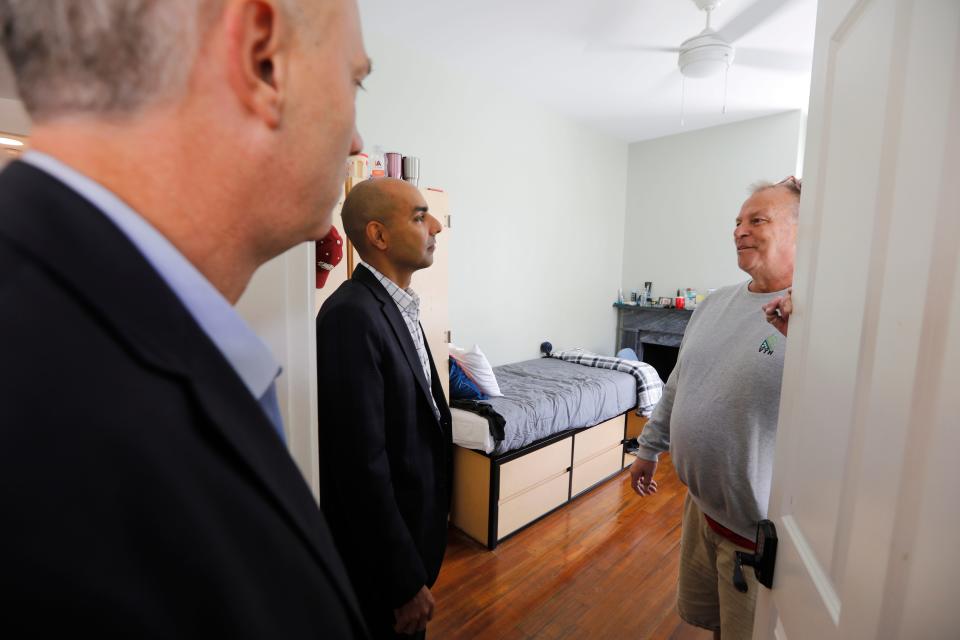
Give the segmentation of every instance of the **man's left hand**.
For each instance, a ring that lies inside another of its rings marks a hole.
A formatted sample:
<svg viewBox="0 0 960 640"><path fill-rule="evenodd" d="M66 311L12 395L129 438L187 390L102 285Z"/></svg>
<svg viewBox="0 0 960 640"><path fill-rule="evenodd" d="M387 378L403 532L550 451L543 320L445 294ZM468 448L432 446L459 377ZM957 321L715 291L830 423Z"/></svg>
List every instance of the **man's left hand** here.
<svg viewBox="0 0 960 640"><path fill-rule="evenodd" d="M777 298L762 307L768 322L770 323L786 337L788 330L789 318L793 311L792 304L792 289L788 289L785 295Z"/></svg>
<svg viewBox="0 0 960 640"><path fill-rule="evenodd" d="M393 630L399 634L411 635L419 631L425 631L428 622L433 618L435 607L435 601L428 587L423 586L417 594L409 601L394 611L396 623Z"/></svg>

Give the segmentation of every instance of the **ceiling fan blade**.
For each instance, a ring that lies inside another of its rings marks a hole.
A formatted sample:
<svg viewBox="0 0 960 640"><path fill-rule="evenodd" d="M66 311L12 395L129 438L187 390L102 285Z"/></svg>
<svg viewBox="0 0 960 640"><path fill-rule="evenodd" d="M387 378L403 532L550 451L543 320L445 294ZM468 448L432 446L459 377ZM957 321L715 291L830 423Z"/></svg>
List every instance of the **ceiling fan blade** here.
<svg viewBox="0 0 960 640"><path fill-rule="evenodd" d="M591 42L586 45L584 49L584 53L619 54L632 54L649 52L670 53L677 53L681 50L677 47L644 46L642 45L615 43L599 43Z"/></svg>
<svg viewBox="0 0 960 640"><path fill-rule="evenodd" d="M734 58L734 66L741 66L795 73L810 73L812 65L812 55L794 52L737 47Z"/></svg>
<svg viewBox="0 0 960 640"><path fill-rule="evenodd" d="M791 4L799 0L757 0L739 14L730 20L724 27L719 30L718 34L729 43L733 43Z"/></svg>

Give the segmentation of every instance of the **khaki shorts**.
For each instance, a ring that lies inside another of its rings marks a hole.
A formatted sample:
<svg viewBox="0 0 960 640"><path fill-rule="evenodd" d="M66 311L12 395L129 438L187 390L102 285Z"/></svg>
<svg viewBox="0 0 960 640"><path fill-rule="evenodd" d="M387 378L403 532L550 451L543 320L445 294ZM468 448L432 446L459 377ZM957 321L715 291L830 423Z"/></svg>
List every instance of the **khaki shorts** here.
<svg viewBox="0 0 960 640"><path fill-rule="evenodd" d="M688 493L685 503L682 527L681 552L677 604L679 616L689 624L716 631L720 629L723 640L751 639L752 635L756 597L759 585L751 567L744 567L743 573L748 585L748 593L740 593L732 584L735 551L750 551L719 535L710 528L700 510Z"/></svg>

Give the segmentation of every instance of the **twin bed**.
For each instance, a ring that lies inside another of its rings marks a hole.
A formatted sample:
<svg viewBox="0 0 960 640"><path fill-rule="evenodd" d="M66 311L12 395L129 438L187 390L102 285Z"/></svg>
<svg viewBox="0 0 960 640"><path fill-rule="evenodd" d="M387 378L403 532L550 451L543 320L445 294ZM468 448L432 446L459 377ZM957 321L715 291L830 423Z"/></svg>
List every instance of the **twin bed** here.
<svg viewBox="0 0 960 640"><path fill-rule="evenodd" d="M467 410L453 407L454 467L453 525L492 550L500 541L621 471L627 463L623 443L639 434L663 387L651 366L605 358L589 366L551 357L500 366L493 369L503 397L489 398Z"/></svg>

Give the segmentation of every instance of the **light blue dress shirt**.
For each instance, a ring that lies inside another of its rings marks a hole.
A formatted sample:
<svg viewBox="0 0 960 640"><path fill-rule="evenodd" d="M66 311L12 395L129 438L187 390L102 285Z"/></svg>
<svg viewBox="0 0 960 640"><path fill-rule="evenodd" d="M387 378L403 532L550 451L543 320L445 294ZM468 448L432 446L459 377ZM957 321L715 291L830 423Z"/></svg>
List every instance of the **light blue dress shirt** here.
<svg viewBox="0 0 960 640"><path fill-rule="evenodd" d="M72 189L95 206L125 234L173 291L210 339L218 348L269 417L281 439L285 440L283 425L277 398L275 382L281 370L268 347L253 331L235 309L223 296L165 237L110 190L49 155L29 150L21 160L49 174Z"/></svg>

